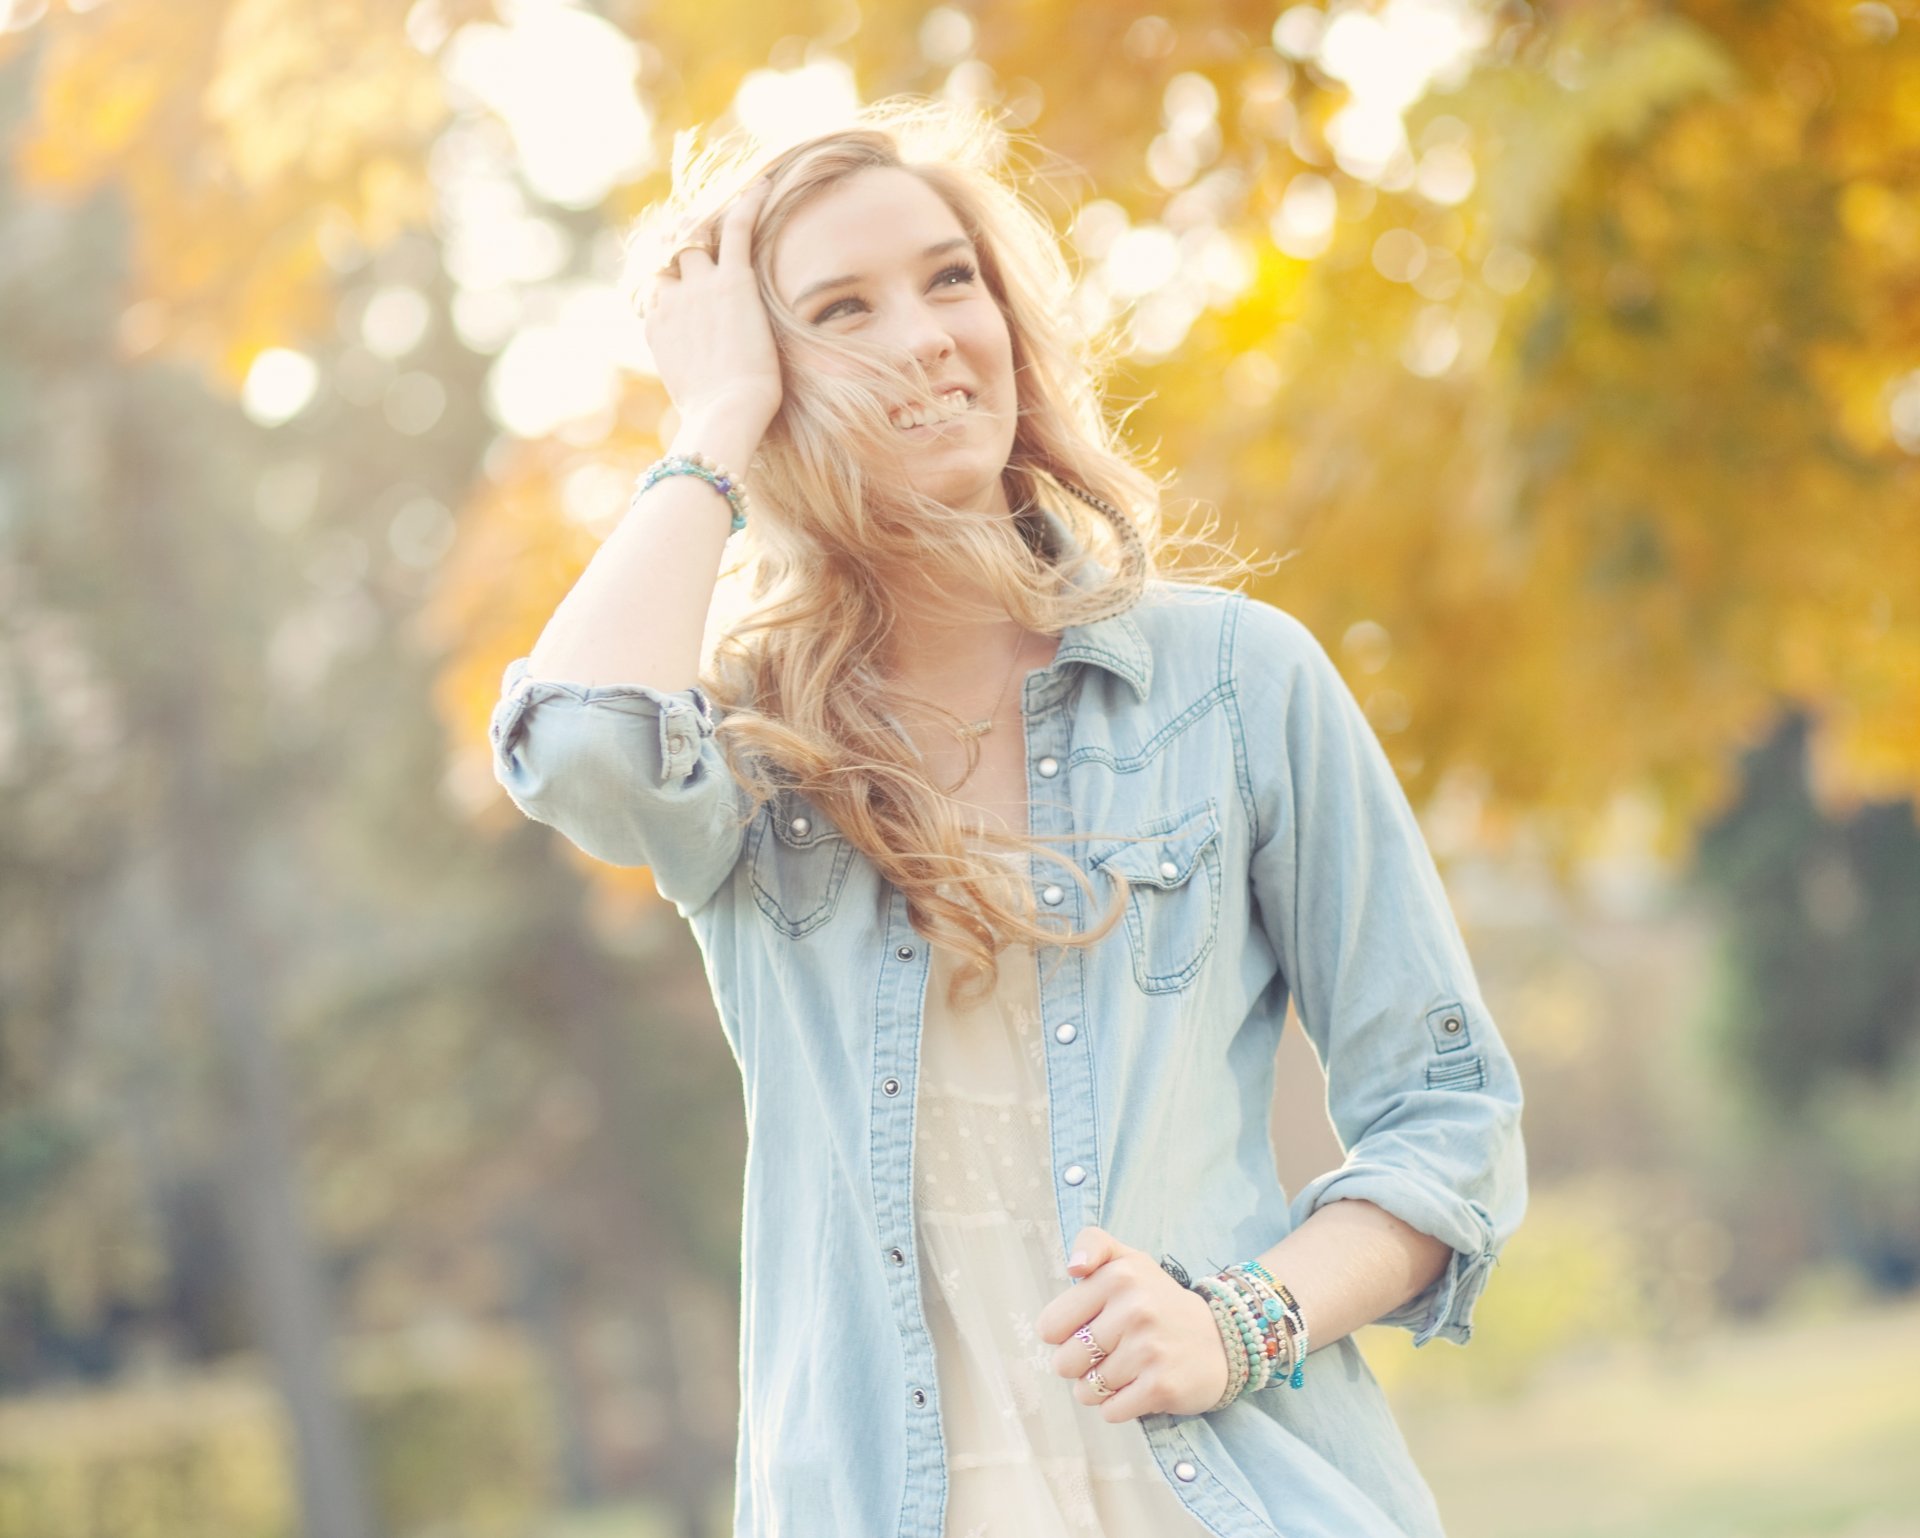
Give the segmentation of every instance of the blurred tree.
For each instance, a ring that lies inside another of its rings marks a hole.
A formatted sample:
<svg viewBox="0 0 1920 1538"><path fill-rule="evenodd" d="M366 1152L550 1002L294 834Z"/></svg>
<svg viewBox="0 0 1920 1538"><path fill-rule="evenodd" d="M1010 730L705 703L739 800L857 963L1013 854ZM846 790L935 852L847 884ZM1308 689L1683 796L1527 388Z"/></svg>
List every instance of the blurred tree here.
<svg viewBox="0 0 1920 1538"><path fill-rule="evenodd" d="M438 417L391 419L383 386L400 371L350 332L319 355L327 390L293 423L264 427L164 355L128 366L120 351L153 314L125 302L128 208L112 182L72 205L20 199L0 178L0 228L21 260L0 280L1 699L3 707L0 904L13 916L0 965L0 1386L123 1371L138 1352L193 1359L279 1339L282 1386L293 1409L341 1440L319 1292L330 1287L350 1328L401 1329L456 1312L526 1316L545 1352L577 1496L596 1496L631 1449L578 1414L634 1392L621 1378L579 1394L581 1342L615 1325L636 1339L635 1371L669 1408L641 1447L653 1485L704 1508L730 1453L702 1383L688 1386L665 1298L732 1296L739 1126L703 1110L728 1094L732 1064L719 1040L689 1054L671 1036L705 997L656 979L657 910L586 905L578 872L529 824L496 845L474 839L430 701L441 653L414 620L486 444L476 358L452 336L449 285L433 248L403 240L330 270L343 316L411 287L429 315L407 369L445 383ZM338 1446L310 1460L307 1505L350 1517ZM19 110L26 60L17 57L0 99ZM312 1245L288 1226L310 1212Z"/></svg>
<svg viewBox="0 0 1920 1538"><path fill-rule="evenodd" d="M1833 1079L1884 1082L1920 1039L1920 837L1907 802L1869 804L1842 818L1823 815L1812 796L1807 759L1811 722L1797 711L1763 744L1744 756L1740 795L1702 835L1696 877L1714 895L1725 917L1725 985L1719 1008L1726 1062L1774 1112L1795 1116Z"/></svg>
<svg viewBox="0 0 1920 1538"><path fill-rule="evenodd" d="M1073 223L1092 317L1116 316L1134 339L1139 434L1241 533L1303 554L1269 592L1338 644L1416 797L1456 770L1486 787L1491 836L1527 816L1564 860L1578 853L1617 792L1650 785L1661 795L1670 850L1728 793L1728 754L1761 733L1777 696L1825 701L1819 785L1827 803L1920 787L1920 614L1887 574L1920 566L1913 283L1920 256L1914 179L1920 40L1876 6L1839 11L1797 0L1757 12L1709 0L1659 10L1624 0L1609 7L1504 4L1465 17L1473 42L1407 113L1407 144L1375 152L1351 109L1357 50L1398 48L1351 12L1348 50L1324 51L1321 13L1222 4L1100 9L1097 50L1081 8L839 7L602 7L639 45L636 82L661 125L719 117L749 71L843 57L869 95L924 89L998 99L1063 158L1041 174L1064 225L1088 193L1112 211ZM110 6L46 17L38 115L17 156L32 186L55 191L118 177L135 208L134 294L153 300L153 345L207 359L236 383L261 348L324 330L327 260L346 245L378 246L432 217L429 148L455 118L433 66L451 36L492 14L476 0L408 7L393 0L194 0L185 13ZM453 587L493 588L503 546L552 551L534 581L450 662L457 717L471 734L508 659L586 554L580 531L524 515L561 502L561 479L588 464L630 470L650 450L662 399L637 384L604 434L522 451L483 489ZM616 221L662 189L658 170L623 189L603 211Z"/></svg>
<svg viewBox="0 0 1920 1538"><path fill-rule="evenodd" d="M1920 946L1920 837L1906 802L1869 803L1846 815L1823 814L1812 794L1808 747L1813 723L1794 711L1767 741L1744 755L1739 797L1703 834L1692 878L1721 916L1717 987L1704 1026L1717 1060L1742 1097L1731 1123L1737 1146L1752 1151L1737 1180L1720 1179L1737 1194L1761 1176L1808 1192L1819 1218L1818 1250L1845 1254L1873 1284L1895 1292L1920 1285Z"/></svg>

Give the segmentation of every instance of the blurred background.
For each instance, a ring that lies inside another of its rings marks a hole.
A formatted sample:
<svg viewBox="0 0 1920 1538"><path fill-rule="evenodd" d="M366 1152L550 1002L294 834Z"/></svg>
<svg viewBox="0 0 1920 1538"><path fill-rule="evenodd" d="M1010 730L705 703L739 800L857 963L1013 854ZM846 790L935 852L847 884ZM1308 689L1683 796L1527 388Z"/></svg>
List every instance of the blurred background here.
<svg viewBox="0 0 1920 1538"><path fill-rule="evenodd" d="M505 663L522 654L657 454L666 400L616 286L624 231L664 184L676 131L718 121L792 140L898 90L998 103L1051 154L1028 186L1073 253L1085 318L1124 340L1112 398L1174 491L1245 548L1291 555L1257 593L1305 620L1340 662L1419 810L1526 1089L1533 1199L1461 1349L1370 1328L1360 1339L1460 1537L1920 1535L1920 74L1920 2L1751 0L1330 4L673 0L0 0L0 1534L7 1538L694 1538L727 1530L735 1421L741 1099L689 933L642 872L601 868L517 813L491 778L485 727ZM1314 1060L1290 1031L1274 1138L1289 1185L1339 1161Z"/></svg>

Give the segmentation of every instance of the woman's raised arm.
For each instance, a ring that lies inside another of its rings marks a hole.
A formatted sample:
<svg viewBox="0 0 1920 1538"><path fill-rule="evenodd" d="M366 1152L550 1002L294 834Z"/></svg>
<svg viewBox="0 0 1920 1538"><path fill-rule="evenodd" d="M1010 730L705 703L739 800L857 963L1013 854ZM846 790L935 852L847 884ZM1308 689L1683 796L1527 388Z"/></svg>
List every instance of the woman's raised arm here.
<svg viewBox="0 0 1920 1538"><path fill-rule="evenodd" d="M639 493L544 628L530 655L509 664L490 728L496 776L526 815L555 827L588 853L613 864L651 866L660 892L687 913L711 897L740 854L742 798L711 735L719 717L696 685L702 638L731 521L731 504L699 476L672 474ZM766 190L762 182L736 199L720 225L717 258L697 246L681 253L647 308L646 335L681 421L672 451L700 454L743 476L783 398L777 353L749 257L754 218Z"/></svg>

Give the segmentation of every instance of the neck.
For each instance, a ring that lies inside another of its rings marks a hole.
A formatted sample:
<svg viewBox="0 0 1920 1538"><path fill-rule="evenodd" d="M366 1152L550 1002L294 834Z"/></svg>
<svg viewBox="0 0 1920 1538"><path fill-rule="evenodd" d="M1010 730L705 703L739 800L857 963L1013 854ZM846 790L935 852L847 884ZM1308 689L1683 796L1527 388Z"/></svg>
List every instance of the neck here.
<svg viewBox="0 0 1920 1538"><path fill-rule="evenodd" d="M980 701L1001 677L1017 650L1026 655L1044 646L1050 656L1057 639L1025 628L1008 614L1003 600L994 591L936 563L912 573L896 604L891 631L883 648L888 675L915 691L943 698L954 692ZM992 505L981 514L1011 524L1015 515L997 479Z"/></svg>

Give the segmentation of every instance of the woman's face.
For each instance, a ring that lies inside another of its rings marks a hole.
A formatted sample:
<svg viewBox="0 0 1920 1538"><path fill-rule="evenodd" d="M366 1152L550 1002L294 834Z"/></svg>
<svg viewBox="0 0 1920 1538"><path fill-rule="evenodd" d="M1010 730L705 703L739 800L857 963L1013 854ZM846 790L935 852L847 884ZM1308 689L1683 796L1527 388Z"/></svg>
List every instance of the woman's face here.
<svg viewBox="0 0 1920 1538"><path fill-rule="evenodd" d="M937 392L965 391L969 404L956 419L934 422L927 403L901 400L892 411L913 488L948 505L1004 514L1008 508L1000 477L1012 449L1017 415L1011 337L1004 315L984 283L974 247L946 202L916 174L896 168L873 167L858 172L830 186L794 214L780 234L771 260L773 289L804 325L823 334L855 336L917 357Z"/></svg>

